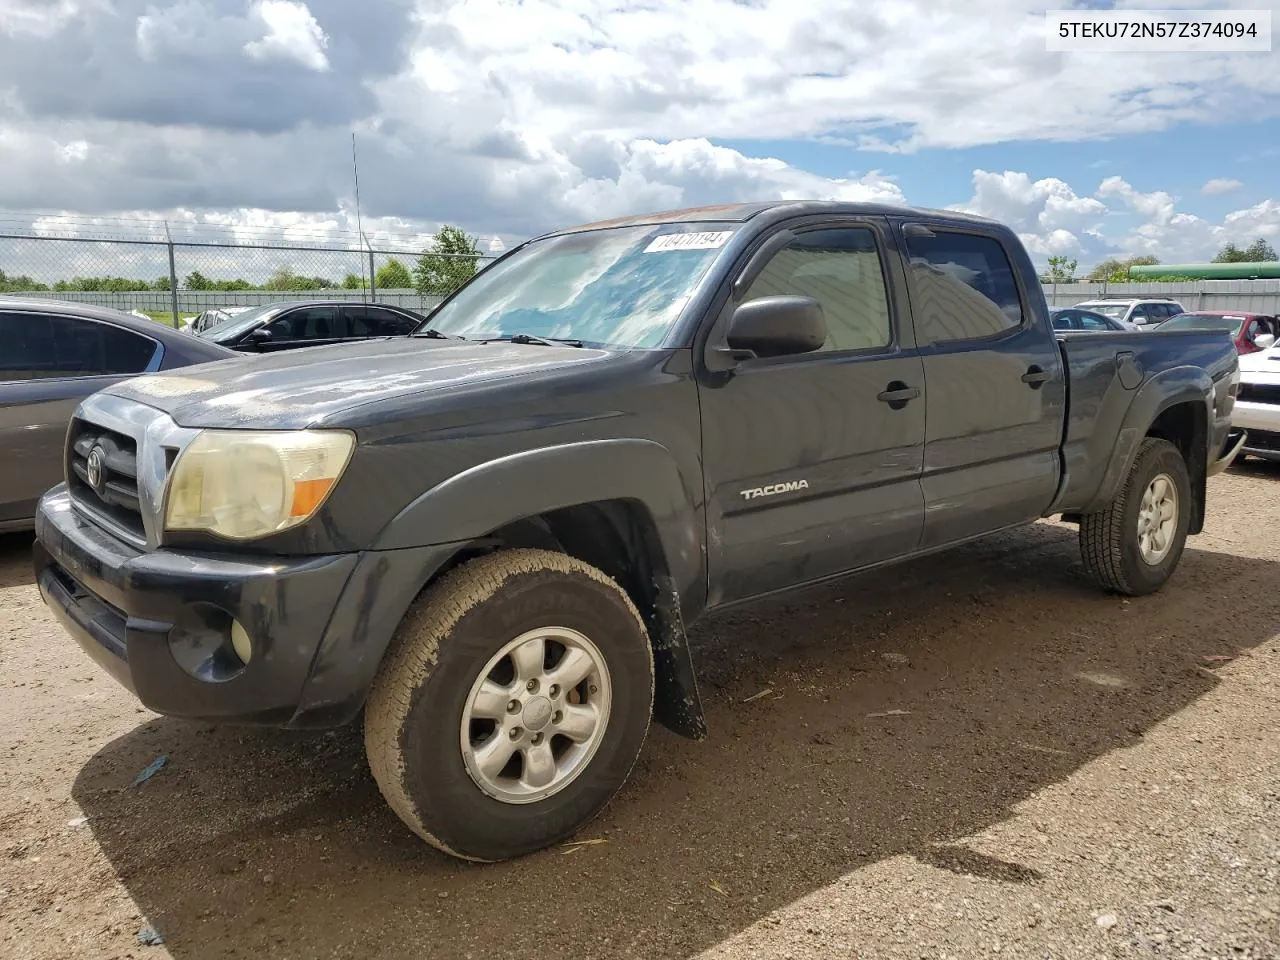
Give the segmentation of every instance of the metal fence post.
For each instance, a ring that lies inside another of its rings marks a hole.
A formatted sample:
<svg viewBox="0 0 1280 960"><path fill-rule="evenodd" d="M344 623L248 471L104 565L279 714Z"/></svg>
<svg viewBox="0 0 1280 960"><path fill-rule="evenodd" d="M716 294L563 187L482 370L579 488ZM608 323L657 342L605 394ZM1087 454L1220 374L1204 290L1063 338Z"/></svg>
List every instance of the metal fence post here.
<svg viewBox="0 0 1280 960"><path fill-rule="evenodd" d="M367 238L362 235L368 254L370 285L369 283L370 297L370 302L376 302L377 291L375 275L375 261L374 252Z"/></svg>
<svg viewBox="0 0 1280 960"><path fill-rule="evenodd" d="M179 328L180 324L178 293L178 284L176 272L174 245L172 241L167 220L165 224L166 242L168 254L170 294L173 324L175 329Z"/></svg>

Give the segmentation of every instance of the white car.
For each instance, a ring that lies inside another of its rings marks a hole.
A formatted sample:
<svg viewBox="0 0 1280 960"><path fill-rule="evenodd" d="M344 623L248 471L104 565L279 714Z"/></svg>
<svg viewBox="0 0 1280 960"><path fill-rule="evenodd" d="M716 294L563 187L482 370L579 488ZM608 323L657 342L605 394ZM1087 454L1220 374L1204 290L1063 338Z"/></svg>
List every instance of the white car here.
<svg viewBox="0 0 1280 960"><path fill-rule="evenodd" d="M1249 455L1273 461L1280 461L1280 346L1276 346L1271 334L1262 334L1254 341L1260 345L1268 339L1272 343L1267 349L1241 356L1239 360L1241 383L1232 415L1232 426L1244 429L1248 435L1240 455Z"/></svg>
<svg viewBox="0 0 1280 960"><path fill-rule="evenodd" d="M241 306L237 307L227 307L213 308L202 312L184 323L182 329L197 334L213 326L254 308L250 306Z"/></svg>
<svg viewBox="0 0 1280 960"><path fill-rule="evenodd" d="M1186 309L1176 300L1160 298L1108 298L1087 301L1074 304L1074 308L1095 312L1117 321L1130 330L1149 330L1170 317L1183 313Z"/></svg>

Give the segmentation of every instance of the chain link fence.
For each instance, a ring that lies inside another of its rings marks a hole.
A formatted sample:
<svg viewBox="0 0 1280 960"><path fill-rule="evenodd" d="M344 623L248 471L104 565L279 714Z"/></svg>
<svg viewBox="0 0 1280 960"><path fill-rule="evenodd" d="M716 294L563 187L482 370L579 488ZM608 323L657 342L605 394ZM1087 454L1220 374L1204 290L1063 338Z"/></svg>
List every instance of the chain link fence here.
<svg viewBox="0 0 1280 960"><path fill-rule="evenodd" d="M494 255L444 254L403 246L396 248L368 245L333 246L55 237L0 233L0 295L54 298L145 313L176 326L186 317L217 307L258 305L276 301L322 298L393 304L421 311L431 309L466 277L494 259Z"/></svg>
<svg viewBox="0 0 1280 960"><path fill-rule="evenodd" d="M0 294L59 298L145 313L171 324L206 310L228 306L251 306L277 301L320 298L383 302L422 311L431 309L464 278L493 260L495 255L464 255L427 252L408 243L297 245L279 243L71 237L0 233ZM1280 315L1280 280L1202 280L1185 282L1113 283L1097 282L1044 283L1043 290L1051 306L1064 306L1099 297L1173 298L1189 310L1231 310Z"/></svg>

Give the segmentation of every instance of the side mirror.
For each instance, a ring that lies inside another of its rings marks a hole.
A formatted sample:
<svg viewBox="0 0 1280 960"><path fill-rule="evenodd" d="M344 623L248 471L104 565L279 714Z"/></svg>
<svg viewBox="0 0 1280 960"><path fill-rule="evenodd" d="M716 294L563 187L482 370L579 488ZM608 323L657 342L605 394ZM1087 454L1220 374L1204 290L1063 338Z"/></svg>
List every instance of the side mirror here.
<svg viewBox="0 0 1280 960"><path fill-rule="evenodd" d="M735 310L729 322L726 338L730 351L746 353L751 357L772 357L808 353L820 349L828 337L822 306L812 297L787 295L758 298L739 305Z"/></svg>
<svg viewBox="0 0 1280 960"><path fill-rule="evenodd" d="M250 332L246 338L246 342L257 345L267 343L273 340L273 335L271 331L265 327L260 327Z"/></svg>
<svg viewBox="0 0 1280 960"><path fill-rule="evenodd" d="M1276 339L1275 335L1268 333L1259 333L1253 339L1253 344L1260 349L1264 350L1274 346Z"/></svg>

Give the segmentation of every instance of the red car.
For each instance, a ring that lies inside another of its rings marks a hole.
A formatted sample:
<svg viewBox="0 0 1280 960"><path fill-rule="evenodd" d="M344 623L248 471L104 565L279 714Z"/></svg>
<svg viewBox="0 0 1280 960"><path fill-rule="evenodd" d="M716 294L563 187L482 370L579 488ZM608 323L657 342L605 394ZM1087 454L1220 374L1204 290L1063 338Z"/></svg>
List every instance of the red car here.
<svg viewBox="0 0 1280 960"><path fill-rule="evenodd" d="M1238 353L1242 355L1256 352L1267 348L1274 344L1280 331L1280 321L1275 316L1229 311L1197 311L1180 314L1154 327L1161 331L1188 330L1220 330L1230 333Z"/></svg>

